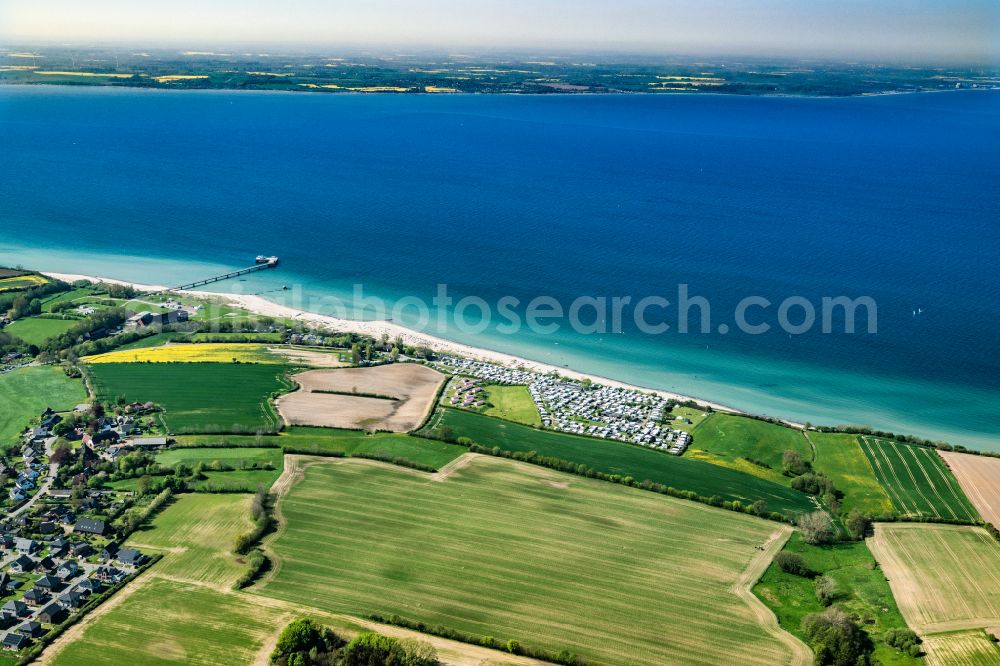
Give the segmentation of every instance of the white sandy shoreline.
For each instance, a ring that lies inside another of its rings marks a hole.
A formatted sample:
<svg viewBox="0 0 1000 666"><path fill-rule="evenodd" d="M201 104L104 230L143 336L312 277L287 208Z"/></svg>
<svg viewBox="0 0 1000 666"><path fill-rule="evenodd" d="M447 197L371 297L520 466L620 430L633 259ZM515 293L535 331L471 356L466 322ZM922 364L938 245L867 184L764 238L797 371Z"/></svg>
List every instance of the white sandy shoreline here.
<svg viewBox="0 0 1000 666"><path fill-rule="evenodd" d="M665 398L681 402L692 401L701 406L732 413L742 413L737 409L718 403L677 393L630 384L598 375L589 374L500 352L459 343L411 329L389 321L364 321L340 318L303 311L275 303L257 295L246 295L201 291L182 291L177 293L199 297L218 298L241 308L265 316L298 320L311 325L329 328L339 332L347 332L365 335L378 339L384 334L391 339L400 338L407 344L415 346L425 346L437 352L457 355L512 367L520 367L540 373L556 372L565 377L580 380L586 379L608 386L652 392ZM42 271L45 275L68 282L83 280L131 286L140 291L167 291L165 286L144 284L96 276ZM787 422L792 426L802 428L802 424Z"/></svg>

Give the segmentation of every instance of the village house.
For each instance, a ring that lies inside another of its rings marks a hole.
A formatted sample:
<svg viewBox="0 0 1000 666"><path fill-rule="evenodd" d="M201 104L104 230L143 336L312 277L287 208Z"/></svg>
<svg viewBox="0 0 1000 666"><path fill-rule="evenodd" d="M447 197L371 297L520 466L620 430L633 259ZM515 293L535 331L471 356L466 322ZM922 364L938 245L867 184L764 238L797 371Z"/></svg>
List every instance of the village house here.
<svg viewBox="0 0 1000 666"><path fill-rule="evenodd" d="M66 611L59 603L53 602L41 609L37 616L39 622L47 624L58 624L66 617L67 613Z"/></svg>
<svg viewBox="0 0 1000 666"><path fill-rule="evenodd" d="M23 601L30 606L39 606L49 601L50 595L47 591L38 587L34 587L27 591L22 598Z"/></svg>
<svg viewBox="0 0 1000 666"><path fill-rule="evenodd" d="M41 550L41 545L39 542L25 538L17 538L15 544L15 550L20 553L27 554L35 554Z"/></svg>
<svg viewBox="0 0 1000 666"><path fill-rule="evenodd" d="M76 576L79 570L78 564L74 561L69 560L60 565L55 572L56 576L65 581Z"/></svg>
<svg viewBox="0 0 1000 666"><path fill-rule="evenodd" d="M36 637L44 633L42 626L38 621L27 621L18 626L15 631L20 634L31 638Z"/></svg>
<svg viewBox="0 0 1000 666"><path fill-rule="evenodd" d="M12 630L5 635L2 641L2 647L6 650L21 650L29 644L29 639L25 636Z"/></svg>
<svg viewBox="0 0 1000 666"><path fill-rule="evenodd" d="M74 533L92 534L100 536L104 535L106 531L106 526L104 521L86 518L79 518L74 527Z"/></svg>
<svg viewBox="0 0 1000 666"><path fill-rule="evenodd" d="M10 600L3 605L2 612L10 614L16 617L22 617L28 614L29 610L26 604L19 600Z"/></svg>
<svg viewBox="0 0 1000 666"><path fill-rule="evenodd" d="M64 587L63 581L53 576L45 575L38 579L35 584L37 588L41 588L47 591L52 592L61 591Z"/></svg>
<svg viewBox="0 0 1000 666"><path fill-rule="evenodd" d="M34 568L35 561L25 555L20 555L10 563L9 568L12 573L17 574L21 574L29 572Z"/></svg>
<svg viewBox="0 0 1000 666"><path fill-rule="evenodd" d="M85 603L85 595L78 591L72 590L63 594L58 598L57 602L64 610L73 610L77 609Z"/></svg>
<svg viewBox="0 0 1000 666"><path fill-rule="evenodd" d="M129 566L139 566L147 560L146 556L134 549L121 549L118 553L115 559L121 564Z"/></svg>

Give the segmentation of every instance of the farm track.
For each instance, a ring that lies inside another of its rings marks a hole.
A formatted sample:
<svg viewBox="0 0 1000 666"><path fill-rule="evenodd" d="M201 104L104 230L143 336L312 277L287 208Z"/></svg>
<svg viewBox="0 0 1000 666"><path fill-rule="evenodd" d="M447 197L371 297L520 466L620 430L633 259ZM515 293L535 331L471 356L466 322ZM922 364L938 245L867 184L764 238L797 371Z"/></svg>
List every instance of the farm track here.
<svg viewBox="0 0 1000 666"><path fill-rule="evenodd" d="M793 531L791 527L783 526L773 534L763 546L763 550L758 552L733 586L732 591L747 603L762 628L769 634L787 646L792 656L789 666L808 666L813 663L813 654L809 647L795 636L781 627L776 616L751 590L790 537Z"/></svg>

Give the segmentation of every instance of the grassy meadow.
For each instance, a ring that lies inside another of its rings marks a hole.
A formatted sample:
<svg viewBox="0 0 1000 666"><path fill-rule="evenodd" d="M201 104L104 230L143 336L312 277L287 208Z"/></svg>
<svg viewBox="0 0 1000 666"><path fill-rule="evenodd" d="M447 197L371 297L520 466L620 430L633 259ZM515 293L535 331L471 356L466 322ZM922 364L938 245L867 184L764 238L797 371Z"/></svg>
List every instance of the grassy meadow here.
<svg viewBox="0 0 1000 666"><path fill-rule="evenodd" d="M27 343L40 346L53 337L66 332L78 322L73 319L64 319L35 316L16 320L3 329L7 333L20 339Z"/></svg>
<svg viewBox="0 0 1000 666"><path fill-rule="evenodd" d="M978 513L968 500L957 481L935 450L867 436L860 436L860 446L870 462L878 480L886 491L897 510L903 515L974 522L979 520Z"/></svg>
<svg viewBox="0 0 1000 666"><path fill-rule="evenodd" d="M796 516L816 509L808 496L787 486L702 461L674 456L667 453L625 443L537 429L460 410L446 408L433 416L428 427L439 433L447 427L456 436L466 436L482 446L499 448L510 451L534 451L543 456L551 456L583 464L604 473L631 476L638 480L647 479L683 490L690 490L707 497L718 496L726 500L738 500L747 505L761 498L767 502L768 510Z"/></svg>
<svg viewBox="0 0 1000 666"><path fill-rule="evenodd" d="M485 387L487 402L491 405L484 410L485 414L532 426L541 426L541 418L526 386L510 386L490 385Z"/></svg>
<svg viewBox="0 0 1000 666"><path fill-rule="evenodd" d="M570 651L604 663L772 664L790 661L789 647L759 625L752 610L732 589L757 552L753 549L775 533L775 525L759 519L506 460L479 455L441 483L420 472L359 461L320 460L306 467L304 476L278 503L284 527L267 548L277 558L276 573L255 588L257 594L333 612L393 614L500 640L515 639L528 647Z"/></svg>
<svg viewBox="0 0 1000 666"><path fill-rule="evenodd" d="M811 570L834 579L840 592L836 603L857 618L877 643L876 656L887 666L920 664L919 660L877 641L886 630L908 627L899 610L887 581L864 542L847 542L824 546L813 546L804 542L799 533L794 533L783 550L801 555ZM805 640L801 627L802 620L806 615L825 610L816 597L814 580L784 572L773 562L752 591L777 615L782 627Z"/></svg>
<svg viewBox="0 0 1000 666"><path fill-rule="evenodd" d="M205 582L223 586L232 586L245 567L232 552L237 536L250 530L253 526L250 516L251 497L239 494L185 494L178 497L149 523L132 534L126 543L141 550L161 552L167 555L154 567L158 574L175 577L194 582Z"/></svg>
<svg viewBox="0 0 1000 666"><path fill-rule="evenodd" d="M122 395L129 401L151 401L163 407L166 426L173 432L252 432L256 430L273 431L280 427L280 420L269 401L269 395L292 387L286 376L288 366L241 363L101 363L87 366L94 388L101 399L112 401Z"/></svg>
<svg viewBox="0 0 1000 666"><path fill-rule="evenodd" d="M685 457L700 460L786 485L790 482L782 473L782 457L785 450L795 451L808 461L813 457L811 446L800 431L755 419L715 412L703 420L692 431L693 442L685 453Z"/></svg>
<svg viewBox="0 0 1000 666"><path fill-rule="evenodd" d="M0 374L0 448L8 448L17 442L19 433L28 426L30 419L37 417L48 407L58 410L67 410L87 399L83 384L80 380L67 377L59 366L33 366Z"/></svg>
<svg viewBox="0 0 1000 666"><path fill-rule="evenodd" d="M862 450L857 436L853 434L837 433L809 432L808 436L816 450L816 459L813 466L831 479L837 489L845 493L841 505L841 512L845 514L854 508L868 515L893 515L895 510L889 497L876 477L871 464Z"/></svg>

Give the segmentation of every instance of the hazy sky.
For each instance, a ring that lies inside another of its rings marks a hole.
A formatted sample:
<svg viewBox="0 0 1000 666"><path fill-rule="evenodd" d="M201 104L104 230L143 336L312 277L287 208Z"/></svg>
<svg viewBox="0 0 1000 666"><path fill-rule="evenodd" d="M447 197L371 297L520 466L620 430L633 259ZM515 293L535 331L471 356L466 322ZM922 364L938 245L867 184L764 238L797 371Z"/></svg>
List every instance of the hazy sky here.
<svg viewBox="0 0 1000 666"><path fill-rule="evenodd" d="M850 58L899 58L924 60L967 60L996 62L1000 56L1000 0L349 0L0 0L0 38L7 41L167 43L197 45L301 43L323 45L420 46L444 48L505 48L605 50L666 53L771 54L833 55Z"/></svg>

